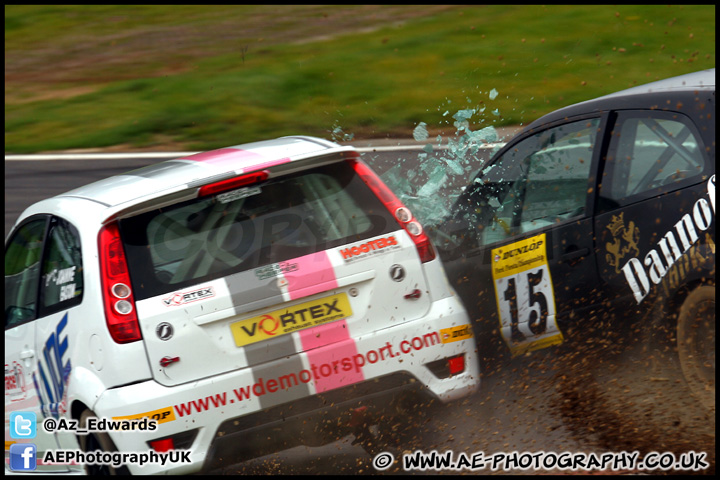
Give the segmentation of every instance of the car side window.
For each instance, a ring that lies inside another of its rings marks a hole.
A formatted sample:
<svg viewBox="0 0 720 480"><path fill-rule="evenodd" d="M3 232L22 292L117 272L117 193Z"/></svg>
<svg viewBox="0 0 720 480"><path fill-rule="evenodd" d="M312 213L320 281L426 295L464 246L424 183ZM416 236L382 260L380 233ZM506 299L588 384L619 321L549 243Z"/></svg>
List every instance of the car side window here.
<svg viewBox="0 0 720 480"><path fill-rule="evenodd" d="M528 174L524 184L519 183L517 187L524 188L524 199L520 219L520 228L523 233L560 221L582 215L585 211L591 161L596 142L599 119L559 126L537 135L538 148L530 154Z"/></svg>
<svg viewBox="0 0 720 480"><path fill-rule="evenodd" d="M38 306L37 304L40 275L40 264L43 247L43 240L47 222L47 218L43 217L31 221L21 226L14 234L6 246L5 255L5 329L11 328L36 318Z"/></svg>
<svg viewBox="0 0 720 480"><path fill-rule="evenodd" d="M511 236L532 231L583 215L585 211L590 170L601 118L592 118L561 125L542 131L519 142L500 157L476 179L464 201L464 214L468 216L473 227L478 247L503 240Z"/></svg>
<svg viewBox="0 0 720 480"><path fill-rule="evenodd" d="M47 237L47 250L43 261L41 289L41 315L46 315L72 306L81 302L83 290L83 271L81 251L79 236L76 229L66 221L55 217L51 222Z"/></svg>
<svg viewBox="0 0 720 480"><path fill-rule="evenodd" d="M705 160L702 150L702 143L691 121L682 115L674 113L653 111L641 112L620 112L613 132L603 180L600 189L600 195L608 204L621 206L643 198L648 194L656 194L682 187L691 179L699 180L705 168Z"/></svg>

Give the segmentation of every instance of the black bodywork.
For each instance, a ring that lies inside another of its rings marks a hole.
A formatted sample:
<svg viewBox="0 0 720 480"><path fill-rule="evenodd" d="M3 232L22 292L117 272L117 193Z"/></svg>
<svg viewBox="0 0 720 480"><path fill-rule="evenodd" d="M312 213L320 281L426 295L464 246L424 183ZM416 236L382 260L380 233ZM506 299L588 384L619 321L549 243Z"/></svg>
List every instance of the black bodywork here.
<svg viewBox="0 0 720 480"><path fill-rule="evenodd" d="M678 306L695 284L715 284L715 218L714 195L715 153L715 95L713 70L711 85L611 95L558 110L530 124L492 157L477 177L470 182L453 207L453 216L430 228L448 274L472 317L481 357L516 354L565 342L575 335L600 334L637 335L636 322L650 322L647 315L660 304ZM584 177L563 180L563 174L543 173L547 185L507 186L526 172L538 171L530 158L542 149L546 163L557 160L552 156L566 153L574 146L588 150L572 160L581 163ZM536 222L524 222L521 217L551 196L573 198L577 209ZM548 150L559 131L570 139L559 147ZM640 169L630 166L637 158L646 163ZM585 129L573 143L573 129ZM555 323L559 332L548 334Z"/></svg>

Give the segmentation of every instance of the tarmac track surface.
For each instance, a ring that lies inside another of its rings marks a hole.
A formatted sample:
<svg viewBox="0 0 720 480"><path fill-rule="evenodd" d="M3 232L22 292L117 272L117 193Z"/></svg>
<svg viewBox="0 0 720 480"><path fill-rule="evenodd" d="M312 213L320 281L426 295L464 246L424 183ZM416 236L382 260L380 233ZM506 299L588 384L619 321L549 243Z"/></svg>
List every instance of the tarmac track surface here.
<svg viewBox="0 0 720 480"><path fill-rule="evenodd" d="M673 392L672 383L683 381L670 372L654 372L642 344L638 343L620 354L602 348L595 359L583 348L557 347L506 361L484 372L480 392L425 419L420 411L409 413L407 422L419 425L418 444L394 445L395 461L391 467L380 472L373 467L373 458L348 436L324 447L298 447L214 471L221 474L403 474L481 473L486 474L609 474L632 473L628 468L601 471L510 468L470 470L402 470L401 455L422 447L424 452L452 453L454 460L463 453L469 457L481 451L486 457L499 453L576 453L639 452L641 457L648 452L707 452L711 468L681 473L714 474L715 426L714 415L698 415L690 398L669 398L661 393ZM34 202L105 177L153 163L159 160L114 158L110 160L5 161L6 236L20 212ZM400 160L416 158L418 151L393 151L363 153L366 161L381 174ZM662 428L646 428L650 417L661 419ZM638 473L658 474L678 472L653 469ZM452 182L444 186L443 194L460 186ZM647 377L649 382L637 382L640 375Z"/></svg>
<svg viewBox="0 0 720 480"><path fill-rule="evenodd" d="M668 397L659 397L656 392L637 392L628 396L626 390L633 385L634 372L625 378L618 372L629 363L610 361L616 368L608 368L603 375L588 375L583 368L569 368L565 362L572 358L563 348L554 348L504 362L501 366L484 375L479 392L447 408L428 421L407 420L417 424L422 440L393 447L394 464L380 473L373 465L373 457L352 443L352 435L325 447L298 447L219 470L213 473L232 474L490 474L496 475L541 474L581 475L662 474L714 474L714 418L698 417L673 402L666 412L663 408ZM552 454L596 454L596 459L611 452L618 461L636 453L639 461L652 452L671 452L678 461L685 452L695 452L711 466L707 469L691 471L634 468L637 464L621 461L612 467L608 462L606 469L562 469L558 463L542 463L546 457L552 462ZM402 461L403 454L412 454L418 448L427 453L451 454L455 462L462 454L471 459L481 453L485 459L505 453L505 460L492 468L489 460L481 469L404 469ZM670 417L662 428L648 427L644 421L648 410ZM610 387L620 388L625 395L614 397ZM663 389L674 380L660 378L658 382ZM693 429L690 442L679 431ZM539 463L525 463L534 455ZM682 398L690 409L695 405Z"/></svg>

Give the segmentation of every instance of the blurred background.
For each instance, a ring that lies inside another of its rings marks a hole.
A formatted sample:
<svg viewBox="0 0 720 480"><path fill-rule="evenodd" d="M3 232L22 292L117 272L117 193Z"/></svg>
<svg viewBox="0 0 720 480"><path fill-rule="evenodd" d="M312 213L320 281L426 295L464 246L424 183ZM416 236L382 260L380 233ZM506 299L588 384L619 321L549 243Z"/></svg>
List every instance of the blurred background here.
<svg viewBox="0 0 720 480"><path fill-rule="evenodd" d="M182 5L5 5L5 153L29 153L98 148L129 151L198 151L291 134L313 135L335 140L411 138L420 124L430 136L455 134L453 114L472 108L468 129L524 125L554 109L632 86L715 66L715 5L497 5L475 6L432 5L208 6Z"/></svg>

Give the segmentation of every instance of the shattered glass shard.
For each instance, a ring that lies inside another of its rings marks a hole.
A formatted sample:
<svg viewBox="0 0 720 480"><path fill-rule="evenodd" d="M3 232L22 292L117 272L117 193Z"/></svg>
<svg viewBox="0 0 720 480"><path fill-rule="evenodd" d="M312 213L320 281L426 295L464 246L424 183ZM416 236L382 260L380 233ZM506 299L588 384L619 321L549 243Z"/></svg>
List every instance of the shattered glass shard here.
<svg viewBox="0 0 720 480"><path fill-rule="evenodd" d="M428 179L424 185L418 190L417 195L420 197L428 197L436 193L443 185L447 179L447 175L445 169L442 165L436 165L432 172L429 174Z"/></svg>
<svg viewBox="0 0 720 480"><path fill-rule="evenodd" d="M423 141L428 139L429 135L426 127L427 127L426 123L420 122L415 128L413 132L413 138L417 141Z"/></svg>

